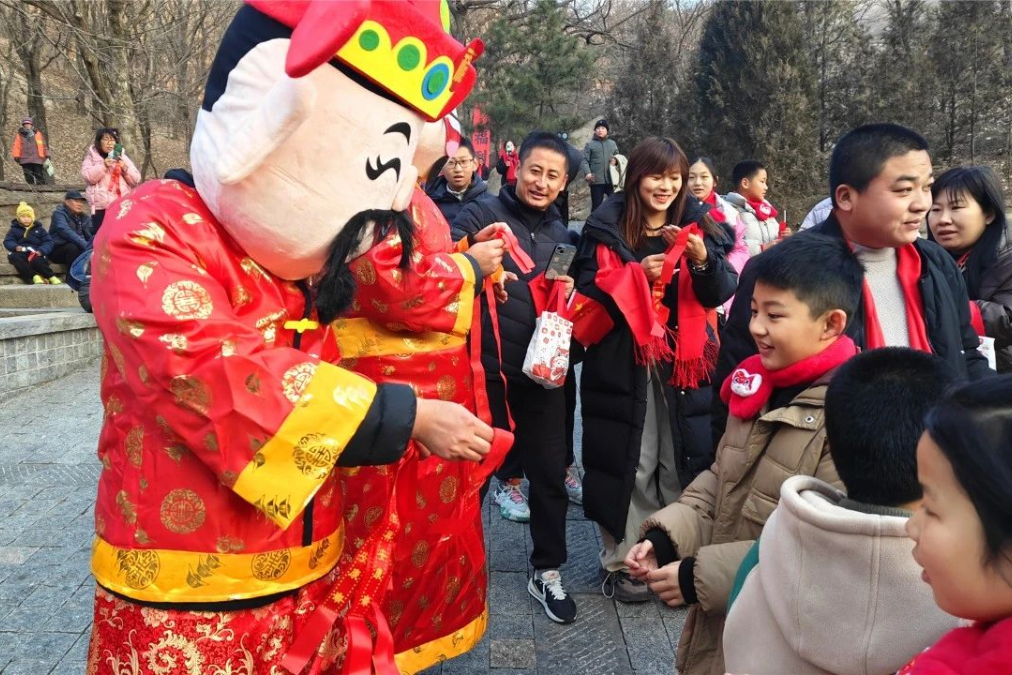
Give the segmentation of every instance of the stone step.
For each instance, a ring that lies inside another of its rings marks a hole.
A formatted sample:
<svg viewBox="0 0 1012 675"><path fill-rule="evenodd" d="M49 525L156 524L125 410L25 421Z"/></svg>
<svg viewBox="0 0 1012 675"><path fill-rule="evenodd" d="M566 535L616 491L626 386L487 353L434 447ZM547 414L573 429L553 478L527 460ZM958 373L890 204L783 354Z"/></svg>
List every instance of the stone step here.
<svg viewBox="0 0 1012 675"><path fill-rule="evenodd" d="M6 285L0 286L0 308L68 308L79 307L79 303L75 292L68 285L62 284L60 285Z"/></svg>
<svg viewBox="0 0 1012 675"><path fill-rule="evenodd" d="M16 269L6 260L0 258L0 287L9 285L20 286L26 285L17 274ZM51 267L56 274L62 279L66 279L67 266L55 263L51 263Z"/></svg>

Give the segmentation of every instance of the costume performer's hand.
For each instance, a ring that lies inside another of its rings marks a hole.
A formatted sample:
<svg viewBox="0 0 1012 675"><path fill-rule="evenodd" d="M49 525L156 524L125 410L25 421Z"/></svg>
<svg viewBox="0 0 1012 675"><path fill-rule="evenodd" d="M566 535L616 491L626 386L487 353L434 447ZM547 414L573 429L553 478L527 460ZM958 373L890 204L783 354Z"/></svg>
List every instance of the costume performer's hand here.
<svg viewBox="0 0 1012 675"><path fill-rule="evenodd" d="M488 276L497 270L501 264L506 249L505 243L502 239L496 238L476 243L469 248L467 252L476 262L483 275Z"/></svg>
<svg viewBox="0 0 1012 675"><path fill-rule="evenodd" d="M493 429L476 417L459 404L451 402L418 398L416 414L412 438L422 446L422 454L430 453L447 460L461 460L480 461L490 450L493 437Z"/></svg>

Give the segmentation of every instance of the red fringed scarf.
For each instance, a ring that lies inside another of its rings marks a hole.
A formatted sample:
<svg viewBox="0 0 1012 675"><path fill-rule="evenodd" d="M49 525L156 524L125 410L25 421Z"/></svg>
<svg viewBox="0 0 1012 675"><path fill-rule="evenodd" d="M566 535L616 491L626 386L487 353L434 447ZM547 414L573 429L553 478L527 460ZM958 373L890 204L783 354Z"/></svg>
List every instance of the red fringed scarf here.
<svg viewBox="0 0 1012 675"><path fill-rule="evenodd" d="M855 344L848 336L841 336L822 352L781 369L773 371L765 369L758 354L745 359L739 366L723 383L720 392L721 398L729 407L730 413L737 418L747 420L756 417L766 404L775 389L797 386L814 382L859 352Z"/></svg>
<svg viewBox="0 0 1012 675"><path fill-rule="evenodd" d="M597 252L599 270L595 281L598 287L612 298L622 313L633 335L635 346L636 362L641 365L650 365L664 361L674 361L674 370L671 384L683 388L696 388L699 382L711 373L716 363L718 345L709 339L707 324L715 327L715 311L704 308L699 302L694 293L685 250L689 234L700 234L698 226L694 223L683 228L667 252L661 274L651 288L641 265L637 261L623 264L617 253L606 246L598 245ZM678 279L678 330L674 336L675 350L671 348L667 336L672 332L667 326L670 310L661 300L680 260L683 272Z"/></svg>
<svg viewBox="0 0 1012 675"><path fill-rule="evenodd" d="M922 261L915 245L911 243L896 249L897 261L897 276L901 286L905 304L910 347L917 350L932 353L932 349L926 331L923 303L919 288ZM863 298L865 309L865 345L868 350L887 346L877 313L874 300L866 280L863 289Z"/></svg>
<svg viewBox="0 0 1012 675"><path fill-rule="evenodd" d="M770 218L776 218L778 212L772 204L765 200L760 200L746 199L747 203L756 213L760 220L766 220Z"/></svg>
<svg viewBox="0 0 1012 675"><path fill-rule="evenodd" d="M718 206L717 201L717 196L715 191L712 190L702 201L712 207L710 211L706 213L716 222L721 223L727 222L726 216Z"/></svg>

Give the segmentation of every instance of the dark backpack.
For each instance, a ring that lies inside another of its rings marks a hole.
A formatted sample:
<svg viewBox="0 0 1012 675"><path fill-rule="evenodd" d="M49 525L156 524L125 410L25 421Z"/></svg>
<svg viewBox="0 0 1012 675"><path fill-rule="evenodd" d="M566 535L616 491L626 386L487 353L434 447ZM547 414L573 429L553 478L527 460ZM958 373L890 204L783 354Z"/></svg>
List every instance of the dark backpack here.
<svg viewBox="0 0 1012 675"><path fill-rule="evenodd" d="M90 299L91 259L93 250L90 242L88 246L82 253L70 266L66 278L67 285L77 292L79 301L83 309L88 312L92 312L92 307Z"/></svg>

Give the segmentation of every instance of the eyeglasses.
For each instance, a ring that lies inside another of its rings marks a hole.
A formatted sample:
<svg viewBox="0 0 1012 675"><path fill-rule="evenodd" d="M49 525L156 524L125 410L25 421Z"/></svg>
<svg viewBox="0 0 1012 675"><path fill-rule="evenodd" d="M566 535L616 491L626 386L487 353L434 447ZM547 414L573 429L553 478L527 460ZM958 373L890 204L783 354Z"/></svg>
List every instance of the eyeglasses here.
<svg viewBox="0 0 1012 675"><path fill-rule="evenodd" d="M458 167L458 166L462 169L466 169L472 164L473 160L471 159L461 160L457 160L451 159L446 162L445 166L449 169L452 170Z"/></svg>

